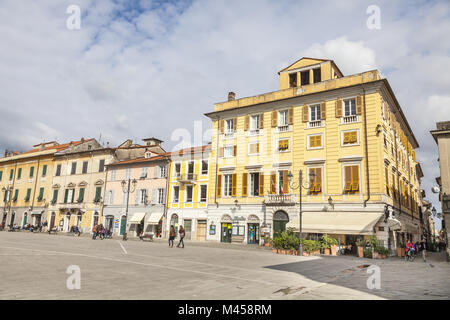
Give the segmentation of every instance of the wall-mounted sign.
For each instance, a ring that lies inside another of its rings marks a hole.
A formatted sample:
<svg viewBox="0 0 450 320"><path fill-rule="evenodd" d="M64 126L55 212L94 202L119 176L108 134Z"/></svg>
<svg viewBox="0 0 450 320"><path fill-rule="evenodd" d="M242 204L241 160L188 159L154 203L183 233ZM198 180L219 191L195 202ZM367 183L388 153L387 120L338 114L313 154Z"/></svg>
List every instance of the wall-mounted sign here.
<svg viewBox="0 0 450 320"><path fill-rule="evenodd" d="M216 226L214 225L210 225L210 227L209 234L211 235L215 235L216 233Z"/></svg>
<svg viewBox="0 0 450 320"><path fill-rule="evenodd" d="M114 222L114 228L119 228L119 219L115 219Z"/></svg>

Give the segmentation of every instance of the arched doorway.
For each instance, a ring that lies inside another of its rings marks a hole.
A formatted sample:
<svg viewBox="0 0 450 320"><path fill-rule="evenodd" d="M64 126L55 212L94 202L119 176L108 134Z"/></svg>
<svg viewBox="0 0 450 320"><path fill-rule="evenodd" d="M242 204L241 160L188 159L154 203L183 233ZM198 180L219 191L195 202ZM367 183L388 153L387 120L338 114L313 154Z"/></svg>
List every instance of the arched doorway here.
<svg viewBox="0 0 450 320"><path fill-rule="evenodd" d="M67 212L64 219L64 230L65 232L69 231L70 225L70 220L71 216L70 212Z"/></svg>
<svg viewBox="0 0 450 320"><path fill-rule="evenodd" d="M56 216L55 212L52 212L51 216L50 225L50 230L54 229L55 226L55 222Z"/></svg>
<svg viewBox="0 0 450 320"><path fill-rule="evenodd" d="M273 217L273 233L274 237L281 234L281 232L286 231L286 225L289 221L289 217L287 213L284 211L280 210L276 212L275 213Z"/></svg>
<svg viewBox="0 0 450 320"><path fill-rule="evenodd" d="M105 218L105 226L106 230L107 230L111 233L112 233L114 225L114 216L112 215L107 215Z"/></svg>
<svg viewBox="0 0 450 320"><path fill-rule="evenodd" d="M174 226L175 232L175 236L177 236L178 232L178 224L179 218L177 214L172 214L170 222L170 226L168 227Z"/></svg>
<svg viewBox="0 0 450 320"><path fill-rule="evenodd" d="M99 213L96 211L94 214L93 221L93 226L91 227L97 226L99 221Z"/></svg>
<svg viewBox="0 0 450 320"><path fill-rule="evenodd" d="M15 216L15 212L13 210L10 221L10 226L13 227L14 225Z"/></svg>
<svg viewBox="0 0 450 320"><path fill-rule="evenodd" d="M259 218L255 215L251 214L247 219L248 229L247 243L250 244L259 244L260 240L260 223Z"/></svg>
<svg viewBox="0 0 450 320"><path fill-rule="evenodd" d="M80 212L77 213L76 222L76 226L80 228L81 227L82 217L82 213Z"/></svg>
<svg viewBox="0 0 450 320"><path fill-rule="evenodd" d="M230 243L231 243L232 239L232 218L228 215L226 214L222 216L221 221L221 242Z"/></svg>

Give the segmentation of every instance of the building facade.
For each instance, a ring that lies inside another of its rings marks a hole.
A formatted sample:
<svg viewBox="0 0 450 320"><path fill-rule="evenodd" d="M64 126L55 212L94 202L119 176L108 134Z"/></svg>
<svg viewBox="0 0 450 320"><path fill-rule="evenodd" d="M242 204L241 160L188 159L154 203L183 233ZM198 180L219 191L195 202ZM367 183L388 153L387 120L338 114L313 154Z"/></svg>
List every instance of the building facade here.
<svg viewBox="0 0 450 320"><path fill-rule="evenodd" d="M21 153L7 153L4 158L0 158L0 188L2 192L3 208L1 225L5 226L14 226L22 228L29 224L38 227L42 225L47 219L48 213L48 207L50 202L52 181L52 175L54 163L53 158L54 154L64 150L72 144L77 144L80 142L72 142L69 144L59 144L56 142L49 142L40 144L34 146L34 149Z"/></svg>
<svg viewBox="0 0 450 320"><path fill-rule="evenodd" d="M119 147L116 151L116 161L107 166L107 180L104 198L105 200L103 210L104 226L115 235L123 235L126 229L127 237L138 237L141 233L152 234L156 237L160 237L162 233L164 216L166 212L166 193L168 181L167 179L170 159L159 145L161 141L156 139L146 139L146 146L135 145Z"/></svg>
<svg viewBox="0 0 450 320"><path fill-rule="evenodd" d="M103 203L103 196L106 180L106 166L114 160L114 149L102 147L95 139L82 139L79 144L72 144L67 149L57 152L53 155L54 159L53 169L51 173L53 177L52 182L48 209L49 213L48 222L49 228L58 228L58 231L69 232L72 226L76 226L83 232L91 232L93 226L102 223L101 211Z"/></svg>
<svg viewBox="0 0 450 320"><path fill-rule="evenodd" d="M436 123L437 130L430 131L438 146L439 158L440 176L435 180L438 182L440 190L439 199L441 201L442 213L442 229L441 236L447 245L447 261L450 260L450 251L448 243L449 236L449 231L447 227L450 225L450 121Z"/></svg>
<svg viewBox="0 0 450 320"><path fill-rule="evenodd" d="M280 90L255 96L237 99L231 91L228 101L215 104L213 112L205 114L212 120L212 145L209 182L210 190L208 201L208 228L217 228L217 232L208 238L224 242L263 243L262 235L272 236L290 227L299 230L299 177L302 172L302 195L302 231L310 238L316 238L326 233L338 239L341 244L355 243L358 238L375 235L383 246L395 249L399 241L409 238L415 240L420 238L418 194L420 187L416 171L415 149L418 144L387 80L381 78L377 69L345 77L332 60L302 58L280 72Z"/></svg>
<svg viewBox="0 0 450 320"><path fill-rule="evenodd" d="M205 241L209 233L207 229L208 212L207 207L209 188L209 167L211 144L203 146L184 149L170 153L170 157L171 161L169 174L168 205L166 232L169 232L170 226L174 226L177 233L181 224L185 230L185 238L188 240L194 240Z"/></svg>

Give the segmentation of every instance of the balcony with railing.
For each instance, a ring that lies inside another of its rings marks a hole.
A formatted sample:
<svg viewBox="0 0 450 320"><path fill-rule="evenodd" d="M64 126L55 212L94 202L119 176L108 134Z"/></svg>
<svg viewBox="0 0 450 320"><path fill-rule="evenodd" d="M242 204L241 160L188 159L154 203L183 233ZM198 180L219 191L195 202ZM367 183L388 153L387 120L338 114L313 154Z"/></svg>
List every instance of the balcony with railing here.
<svg viewBox="0 0 450 320"><path fill-rule="evenodd" d="M179 174L175 176L175 178L178 182L183 183L189 183L194 181L197 180L197 174L191 173L186 173L184 174Z"/></svg>
<svg viewBox="0 0 450 320"><path fill-rule="evenodd" d="M309 121L307 124L307 128L314 128L323 127L323 123L322 120L317 120L319 121Z"/></svg>
<svg viewBox="0 0 450 320"><path fill-rule="evenodd" d="M359 122L359 116L357 115L352 115L348 116L345 116L341 118L341 124L345 124Z"/></svg>
<svg viewBox="0 0 450 320"><path fill-rule="evenodd" d="M268 194L270 195L265 195L265 201L266 205L274 205L281 206L279 205L291 206L295 205L296 199L296 195L294 194Z"/></svg>

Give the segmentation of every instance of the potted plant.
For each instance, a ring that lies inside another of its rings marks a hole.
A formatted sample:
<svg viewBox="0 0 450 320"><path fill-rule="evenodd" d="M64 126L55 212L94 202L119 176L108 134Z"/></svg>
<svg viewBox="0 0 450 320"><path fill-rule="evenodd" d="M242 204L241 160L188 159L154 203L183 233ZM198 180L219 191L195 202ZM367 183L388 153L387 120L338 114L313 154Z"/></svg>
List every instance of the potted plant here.
<svg viewBox="0 0 450 320"><path fill-rule="evenodd" d="M264 235L264 245L265 247L269 247L271 244L271 240L270 236L266 235L265 237Z"/></svg>
<svg viewBox="0 0 450 320"><path fill-rule="evenodd" d="M404 251L405 245L405 243L404 242L400 242L397 248L397 256L399 257L403 257L405 254L405 249Z"/></svg>
<svg viewBox="0 0 450 320"><path fill-rule="evenodd" d="M365 243L364 239L360 239L356 242L357 250L358 257L363 258L364 256L364 248L366 243Z"/></svg>
<svg viewBox="0 0 450 320"><path fill-rule="evenodd" d="M364 249L363 254L364 252L364 257L367 258L372 258L372 250L370 249Z"/></svg>
<svg viewBox="0 0 450 320"><path fill-rule="evenodd" d="M386 248L381 246L377 246L375 249L375 251L378 255L378 258L383 259L387 258L388 254L389 254L389 250Z"/></svg>
<svg viewBox="0 0 450 320"><path fill-rule="evenodd" d="M334 247L334 255L336 255L336 248L337 240L333 238L326 236L328 235L323 235L320 242L321 242L321 246L325 255L330 255L330 249L333 245Z"/></svg>
<svg viewBox="0 0 450 320"><path fill-rule="evenodd" d="M372 258L374 259L378 259L378 252L375 251L375 249L378 245L378 241L375 236L370 236L368 242L370 245L372 252Z"/></svg>

